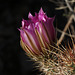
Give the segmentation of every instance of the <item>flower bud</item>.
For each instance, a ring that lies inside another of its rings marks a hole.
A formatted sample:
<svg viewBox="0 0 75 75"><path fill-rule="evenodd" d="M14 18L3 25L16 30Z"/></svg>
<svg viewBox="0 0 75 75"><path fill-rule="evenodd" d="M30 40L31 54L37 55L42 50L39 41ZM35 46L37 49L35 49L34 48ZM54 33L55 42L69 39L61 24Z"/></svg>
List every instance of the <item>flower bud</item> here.
<svg viewBox="0 0 75 75"><path fill-rule="evenodd" d="M42 55L40 54L44 53L46 52L41 48L43 47L47 48L46 42L48 44L52 44L52 42L55 42L55 36L56 38L55 34L55 30L53 24L54 18L48 18L46 14L43 12L42 7L39 12L40 13L35 13L35 16L33 16L30 12L28 16L29 19L28 20L24 20L23 18L22 23L22 27L19 29L21 38L21 45L22 47L28 55L32 56L36 55L34 56Z"/></svg>

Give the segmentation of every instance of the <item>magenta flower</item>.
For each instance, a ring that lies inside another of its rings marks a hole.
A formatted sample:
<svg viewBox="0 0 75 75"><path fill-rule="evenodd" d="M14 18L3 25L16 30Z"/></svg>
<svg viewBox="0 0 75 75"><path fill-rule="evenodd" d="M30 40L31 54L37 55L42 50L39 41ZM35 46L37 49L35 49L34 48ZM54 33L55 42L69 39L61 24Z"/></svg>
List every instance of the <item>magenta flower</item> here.
<svg viewBox="0 0 75 75"><path fill-rule="evenodd" d="M23 48L27 53L27 54L34 55L38 55L45 52L44 51L42 48L43 47L47 48L47 44L52 44L52 42L55 42L55 30L53 24L54 18L48 18L46 14L43 12L42 7L39 12L40 13L35 13L35 16L32 16L32 14L30 12L28 16L29 19L28 20L24 20L23 18L22 22L22 26L21 29L19 29L21 37L21 44Z"/></svg>

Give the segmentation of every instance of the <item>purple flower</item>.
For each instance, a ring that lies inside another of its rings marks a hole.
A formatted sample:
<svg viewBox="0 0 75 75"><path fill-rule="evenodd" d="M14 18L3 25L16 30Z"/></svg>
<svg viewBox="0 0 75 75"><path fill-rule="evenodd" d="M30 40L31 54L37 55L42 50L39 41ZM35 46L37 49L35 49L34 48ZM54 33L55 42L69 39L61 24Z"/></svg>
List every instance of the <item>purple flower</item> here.
<svg viewBox="0 0 75 75"><path fill-rule="evenodd" d="M22 23L22 27L19 29L21 38L21 45L26 52L27 54L34 55L38 55L45 52L44 51L42 48L43 47L47 48L46 42L48 44L52 44L52 42L55 42L55 30L53 24L54 18L51 18L47 17L47 15L43 12L42 7L39 12L40 13L35 13L35 16L34 16L29 12L28 18L30 18L28 20L24 20L23 18Z"/></svg>

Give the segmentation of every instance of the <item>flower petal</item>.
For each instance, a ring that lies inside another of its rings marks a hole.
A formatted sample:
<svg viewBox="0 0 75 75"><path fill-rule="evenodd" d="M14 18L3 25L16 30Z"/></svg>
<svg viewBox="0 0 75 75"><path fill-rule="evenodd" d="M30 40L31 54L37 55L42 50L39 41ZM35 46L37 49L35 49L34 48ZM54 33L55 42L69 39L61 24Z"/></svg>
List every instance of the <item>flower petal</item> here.
<svg viewBox="0 0 75 75"><path fill-rule="evenodd" d="M49 36L49 39L50 37L52 41L55 41L55 30L53 24L54 18L47 18L45 23L44 21L44 23L46 28Z"/></svg>
<svg viewBox="0 0 75 75"><path fill-rule="evenodd" d="M41 38L41 40L43 44L44 48L45 46L45 42L49 43L49 40L45 30L41 22L37 22L35 25L35 27L37 30Z"/></svg>
<svg viewBox="0 0 75 75"><path fill-rule="evenodd" d="M42 21L46 21L46 16L42 9L43 8L41 8L38 14L38 17L39 21L44 20Z"/></svg>
<svg viewBox="0 0 75 75"><path fill-rule="evenodd" d="M31 45L33 51L37 54L41 53L38 51L41 51L41 49L38 41L36 35L33 31L27 30L26 29L27 36Z"/></svg>
<svg viewBox="0 0 75 75"><path fill-rule="evenodd" d="M29 47L34 53L39 54L41 53L38 51L41 51L41 49L38 41L36 36L34 32L30 30L21 30L19 29L22 40L23 41L25 45L29 46Z"/></svg>
<svg viewBox="0 0 75 75"><path fill-rule="evenodd" d="M28 18L31 19L33 18L33 16L29 11Z"/></svg>

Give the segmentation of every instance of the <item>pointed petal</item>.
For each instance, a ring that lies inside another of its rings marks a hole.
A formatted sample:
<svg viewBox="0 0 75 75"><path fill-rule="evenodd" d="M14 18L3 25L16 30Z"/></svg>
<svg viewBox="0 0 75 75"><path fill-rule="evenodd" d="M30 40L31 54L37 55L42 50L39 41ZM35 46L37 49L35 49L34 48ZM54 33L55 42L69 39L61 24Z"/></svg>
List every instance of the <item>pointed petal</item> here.
<svg viewBox="0 0 75 75"><path fill-rule="evenodd" d="M25 23L23 18L22 23L22 28L24 28L25 27Z"/></svg>
<svg viewBox="0 0 75 75"><path fill-rule="evenodd" d="M33 18L33 16L29 11L28 18L31 19Z"/></svg>
<svg viewBox="0 0 75 75"><path fill-rule="evenodd" d="M39 14L44 14L44 12L42 8L42 6L39 12Z"/></svg>
<svg viewBox="0 0 75 75"><path fill-rule="evenodd" d="M33 23L35 23L39 21L38 18L38 14L36 13L35 12L35 16L31 19Z"/></svg>
<svg viewBox="0 0 75 75"><path fill-rule="evenodd" d="M43 8L41 8L38 14L38 17L39 21L44 20L42 21L46 21L46 16L43 10L41 9Z"/></svg>

